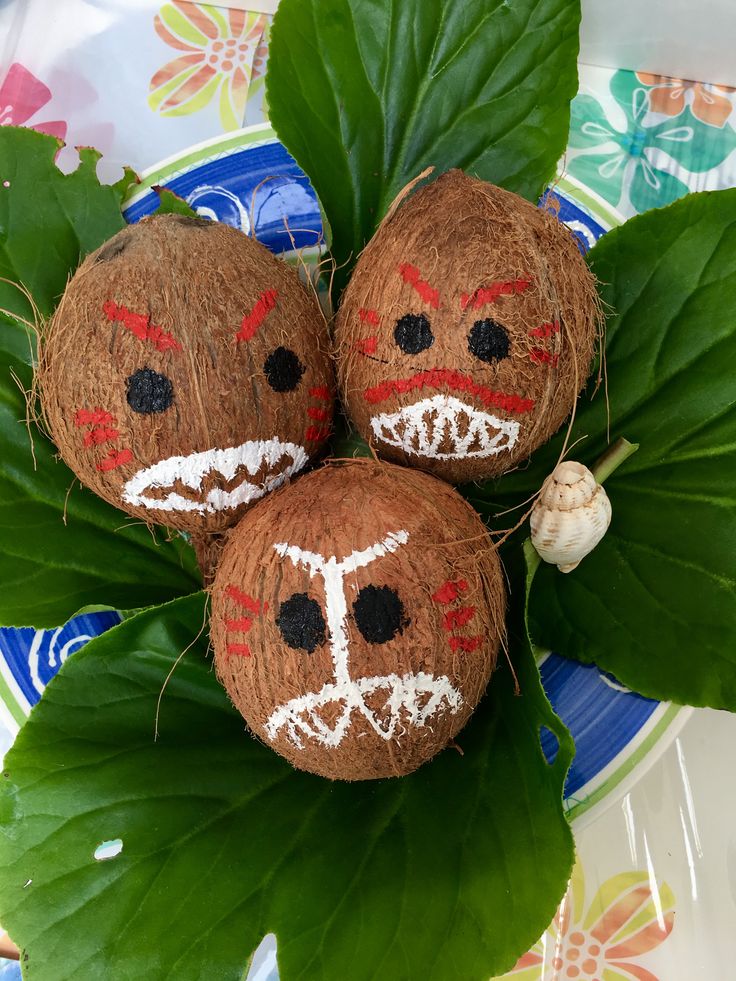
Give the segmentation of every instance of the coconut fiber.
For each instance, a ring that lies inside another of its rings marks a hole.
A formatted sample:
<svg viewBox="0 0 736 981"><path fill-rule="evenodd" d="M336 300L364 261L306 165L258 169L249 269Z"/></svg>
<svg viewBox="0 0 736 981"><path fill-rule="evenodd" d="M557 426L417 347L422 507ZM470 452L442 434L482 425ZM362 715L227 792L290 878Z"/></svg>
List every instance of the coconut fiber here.
<svg viewBox="0 0 736 981"><path fill-rule="evenodd" d="M346 408L360 434L386 459L424 469L453 483L501 475L524 460L553 434L568 415L588 376L601 321L596 285L569 230L555 217L514 194L453 169L416 194L388 216L362 254L343 298L336 322L339 380Z"/></svg>
<svg viewBox="0 0 736 981"><path fill-rule="evenodd" d="M70 282L42 340L39 378L45 420L65 462L86 485L112 504L141 519L195 532L215 532L232 525L251 503L301 469L326 444L333 412L333 384L325 322L315 298L300 282L297 273L258 242L223 224L173 215L152 217L123 230L85 260Z"/></svg>
<svg viewBox="0 0 736 981"><path fill-rule="evenodd" d="M355 780L404 775L424 764L460 732L481 697L495 664L503 630L505 594L501 564L479 516L451 487L425 474L372 461L333 462L269 496L248 513L228 537L212 589L212 633L217 674L254 734L301 769L335 779Z"/></svg>

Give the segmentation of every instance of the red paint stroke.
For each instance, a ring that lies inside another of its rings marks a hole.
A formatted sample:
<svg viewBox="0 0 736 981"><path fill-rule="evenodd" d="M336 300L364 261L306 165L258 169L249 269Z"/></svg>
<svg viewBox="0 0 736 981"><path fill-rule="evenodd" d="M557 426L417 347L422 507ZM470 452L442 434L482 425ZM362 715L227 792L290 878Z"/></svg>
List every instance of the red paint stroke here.
<svg viewBox="0 0 736 981"><path fill-rule="evenodd" d="M376 310L371 309L359 308L358 315L361 321L369 324L369 325L377 327L380 323L380 318Z"/></svg>
<svg viewBox="0 0 736 981"><path fill-rule="evenodd" d="M480 646L482 638L480 637L450 637L448 642L452 650L456 651L460 650L467 653L474 651Z"/></svg>
<svg viewBox="0 0 736 981"><path fill-rule="evenodd" d="M366 355L374 355L377 349L378 340L377 335L371 335L371 336L359 339L353 344L353 349L359 353Z"/></svg>
<svg viewBox="0 0 736 981"><path fill-rule="evenodd" d="M236 341L250 341L269 313L275 308L279 292L275 289L269 289L262 293L249 313L243 317L240 328L236 336Z"/></svg>
<svg viewBox="0 0 736 981"><path fill-rule="evenodd" d="M485 305L494 303L502 296L519 295L531 286L530 280L520 278L515 280L493 282L489 287L481 287L471 294L462 294L460 306L463 310L470 306L474 309L478 309Z"/></svg>
<svg viewBox="0 0 736 981"><path fill-rule="evenodd" d="M399 266L400 275L405 282L411 285L424 301L435 309L439 309L439 291L431 286L429 283L421 278L420 270L414 265L408 263L404 263Z"/></svg>
<svg viewBox="0 0 736 981"><path fill-rule="evenodd" d="M261 604L261 602L255 599L248 594L241 591L234 585L229 585L225 591L227 596L233 600L238 605L252 613L256 614L265 613L268 607L267 603Z"/></svg>
<svg viewBox="0 0 736 981"><path fill-rule="evenodd" d="M91 447L95 445L100 445L106 442L114 441L120 435L119 430L105 426L96 426L86 433L82 444L86 447Z"/></svg>
<svg viewBox="0 0 736 981"><path fill-rule="evenodd" d="M533 328L528 332L531 336L543 338L548 338L560 331L560 324L557 320L553 322L544 322L541 326Z"/></svg>
<svg viewBox="0 0 736 981"><path fill-rule="evenodd" d="M90 425L102 425L115 422L114 416L110 413L100 408L96 408L92 410L86 409L80 409L75 413L74 422L75 426L80 427Z"/></svg>
<svg viewBox="0 0 736 981"><path fill-rule="evenodd" d="M109 472L133 460L133 455L130 449L125 449L118 451L111 449L106 457L97 465L96 469L101 472Z"/></svg>
<svg viewBox="0 0 736 981"><path fill-rule="evenodd" d="M305 440L308 442L317 442L328 438L331 432L330 428L320 428L316 426L309 426L305 432Z"/></svg>
<svg viewBox="0 0 736 981"><path fill-rule="evenodd" d="M252 656L250 648L247 644L237 643L228 643L226 647L227 657L234 656L250 657Z"/></svg>
<svg viewBox="0 0 736 981"><path fill-rule="evenodd" d="M470 395L480 400L484 406L490 406L509 413L523 414L532 410L535 406L535 400L493 390L477 383L469 376L453 369L431 369L404 379L387 381L364 391L364 398L371 404L376 404L386 400L394 394L403 394L426 387L437 388L450 388Z"/></svg>
<svg viewBox="0 0 736 981"><path fill-rule="evenodd" d="M326 386L320 386L316 387L309 388L309 395L314 398L325 400L330 400L331 396L330 389Z"/></svg>
<svg viewBox="0 0 736 981"><path fill-rule="evenodd" d="M544 350L539 348L534 348L530 353L530 360L536 364L550 364L553 368L557 366L559 359L559 354L553 354Z"/></svg>
<svg viewBox="0 0 736 981"><path fill-rule="evenodd" d="M432 600L441 604L446 605L455 601L461 592L465 592L468 588L467 580L461 579L456 581L447 580L432 596Z"/></svg>
<svg viewBox="0 0 736 981"><path fill-rule="evenodd" d="M331 420L332 414L329 409L317 407L309 407L307 410L307 414L311 419L324 422Z"/></svg>
<svg viewBox="0 0 736 981"><path fill-rule="evenodd" d="M228 631L241 632L248 632L251 628L253 624L253 619L246 617L238 619L228 619L224 622Z"/></svg>
<svg viewBox="0 0 736 981"><path fill-rule="evenodd" d="M103 303L102 310L109 321L122 323L123 327L128 330L141 341L151 342L156 349L162 352L169 350L181 350L181 345L172 335L159 326L151 324L150 317L133 312L123 305L119 305L110 299Z"/></svg>
<svg viewBox="0 0 736 981"><path fill-rule="evenodd" d="M471 606L467 606L446 612L443 619L443 627L447 632L464 626L473 619L477 608Z"/></svg>

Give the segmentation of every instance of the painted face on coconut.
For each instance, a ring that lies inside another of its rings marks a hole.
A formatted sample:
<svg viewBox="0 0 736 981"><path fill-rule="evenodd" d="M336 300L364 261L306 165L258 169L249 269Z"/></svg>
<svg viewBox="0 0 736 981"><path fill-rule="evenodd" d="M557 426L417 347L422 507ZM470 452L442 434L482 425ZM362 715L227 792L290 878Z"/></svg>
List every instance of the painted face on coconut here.
<svg viewBox="0 0 736 981"><path fill-rule="evenodd" d="M44 413L63 458L83 482L111 503L140 518L187 530L218 531L234 523L248 506L300 470L321 449L329 434L333 404L333 385L324 320L313 297L300 284L296 272L255 241L224 225L176 216L162 216L126 228L86 259L68 286L44 340L40 375Z"/></svg>
<svg viewBox="0 0 736 981"><path fill-rule="evenodd" d="M258 505L232 532L222 556L213 588L212 632L217 673L252 730L298 767L334 779L356 780L407 774L428 760L461 730L481 697L495 663L502 630L505 599L500 563L478 516L450 487L421 473L364 461L326 466Z"/></svg>
<svg viewBox="0 0 736 981"><path fill-rule="evenodd" d="M568 415L588 375L599 324L598 301L593 280L569 231L557 220L517 196L453 170L416 194L385 221L361 256L344 296L337 320L338 371L345 404L359 432L385 458L427 470L453 482L487 478L510 470L550 437Z"/></svg>

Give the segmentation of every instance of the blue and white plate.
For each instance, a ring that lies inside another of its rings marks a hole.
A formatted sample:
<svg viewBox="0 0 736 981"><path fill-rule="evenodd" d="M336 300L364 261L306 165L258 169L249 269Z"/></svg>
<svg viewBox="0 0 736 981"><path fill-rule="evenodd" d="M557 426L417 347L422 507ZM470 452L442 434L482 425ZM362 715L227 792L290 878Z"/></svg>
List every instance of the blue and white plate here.
<svg viewBox="0 0 736 981"><path fill-rule="evenodd" d="M225 222L256 237L276 253L319 250L322 240L322 221L317 199L306 177L267 125L260 125L200 145L147 171L126 202L123 215L132 223L158 209L158 197L153 187L166 185L205 217ZM646 699L627 690L594 666L582 665L549 653L540 663L542 680L551 703L571 731L578 750L566 784L566 804L570 818L588 820L599 807L627 789L662 752L687 719L690 710ZM0 756L10 744L17 729L62 661L86 640L119 622L116 614L92 614L78 618L57 631L0 630ZM544 198L555 197L559 216L575 232L583 252L621 219L601 198L571 179L562 178ZM555 753L554 737L543 733L543 745L548 757Z"/></svg>

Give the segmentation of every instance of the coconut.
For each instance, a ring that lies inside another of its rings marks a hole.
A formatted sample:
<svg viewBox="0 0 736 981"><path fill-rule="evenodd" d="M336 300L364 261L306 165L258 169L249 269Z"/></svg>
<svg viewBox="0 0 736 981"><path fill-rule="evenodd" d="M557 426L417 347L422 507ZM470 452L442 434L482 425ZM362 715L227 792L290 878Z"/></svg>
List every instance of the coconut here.
<svg viewBox="0 0 736 981"><path fill-rule="evenodd" d="M332 462L258 503L229 534L212 588L212 633L216 672L253 733L297 767L332 779L357 780L404 775L430 759L458 734L480 700L496 662L503 629L505 594L501 564L479 516L451 487L425 474L367 460Z"/></svg>
<svg viewBox="0 0 736 981"><path fill-rule="evenodd" d="M518 196L453 169L391 211L362 254L343 297L336 323L339 382L346 408L359 433L386 459L423 469L454 483L497 476L518 465L559 428L586 382L601 324L600 305L594 281L570 231L552 214L539 209Z"/></svg>
<svg viewBox="0 0 736 981"><path fill-rule="evenodd" d="M82 482L110 503L143 520L194 532L217 532L234 523L254 501L304 467L321 449L328 438L333 408L333 379L325 322L315 298L300 282L297 272L254 240L226 225L174 215L156 216L124 229L86 258L71 280L42 339L39 378L45 420L63 458Z"/></svg>

